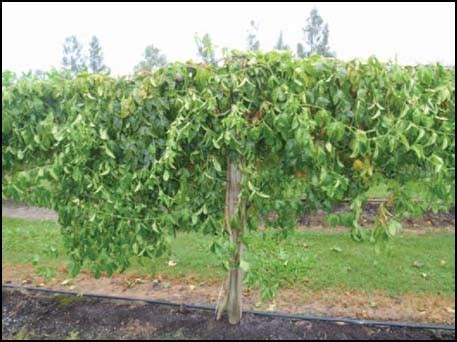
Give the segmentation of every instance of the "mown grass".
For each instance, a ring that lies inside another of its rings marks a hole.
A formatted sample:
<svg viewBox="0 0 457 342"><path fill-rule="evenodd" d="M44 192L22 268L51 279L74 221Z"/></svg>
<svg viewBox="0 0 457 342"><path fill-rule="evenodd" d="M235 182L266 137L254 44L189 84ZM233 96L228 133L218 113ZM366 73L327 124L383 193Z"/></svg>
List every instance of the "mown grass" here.
<svg viewBox="0 0 457 342"><path fill-rule="evenodd" d="M246 277L247 284L256 287L255 280L259 279L268 283L279 283L281 287L293 286L311 290L328 289L351 289L368 291L379 290L391 295L410 293L455 296L455 235L449 232L429 233L422 235L405 235L396 237L389 242L387 250L377 254L372 244L354 242L348 232L336 232L296 231L285 240L276 240L270 232L263 232L250 233L247 239L248 247L246 258L251 276ZM65 254L58 224L51 221L27 220L2 217L2 262L12 265L34 264L36 269L41 271L45 268L54 269L61 265L68 265L69 259ZM154 260L145 260L144 265L134 262L129 272L140 276L152 275L161 275L173 278L191 277L199 281L219 281L223 278L224 272L217 257L209 251L211 237L195 233L180 233L172 243L171 254ZM177 262L175 267L168 266L169 259Z"/></svg>
<svg viewBox="0 0 457 342"><path fill-rule="evenodd" d="M413 197L419 200L426 198L426 194L423 187L421 182L408 182L405 188L406 192L413 195ZM388 187L384 184L380 184L371 187L367 193L368 198L386 198L389 192Z"/></svg>

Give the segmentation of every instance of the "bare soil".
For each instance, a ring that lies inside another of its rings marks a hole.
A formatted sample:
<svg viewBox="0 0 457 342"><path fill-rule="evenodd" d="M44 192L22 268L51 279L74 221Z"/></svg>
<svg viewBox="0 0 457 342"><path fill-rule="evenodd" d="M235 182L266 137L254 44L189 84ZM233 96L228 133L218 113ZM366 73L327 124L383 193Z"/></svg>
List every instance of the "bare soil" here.
<svg viewBox="0 0 457 342"><path fill-rule="evenodd" d="M419 231L430 230L430 228L446 228L449 230L455 231L455 207L446 212L440 212L434 213L431 211L426 212L421 218L410 218L402 220L402 226L408 231L414 230ZM301 227L313 228L317 227L324 228L331 228L327 221L326 214L324 211L317 211L319 212L307 215L303 215L298 218L298 222ZM369 202L364 206L360 221L360 225L364 227L370 227L374 225L377 212L380 202ZM335 208L334 213L350 212L349 204L343 204Z"/></svg>
<svg viewBox="0 0 457 342"><path fill-rule="evenodd" d="M288 313L318 316L328 316L348 318L393 321L443 324L455 324L455 298L440 295L424 294L406 294L399 296L390 296L380 291L374 292L335 290L324 290L304 292L303 289L291 287L280 291L278 297L271 301L262 301L259 291L245 288L243 292L243 310L275 311ZM67 270L61 269L56 278L49 280L35 274L33 266L27 265L13 266L2 263L2 283L70 291L157 300L162 300L180 303L208 305L217 306L221 283L211 282L197 282L191 278L175 279L160 277L155 279L151 277L140 278L136 275L130 274L116 274L111 277L103 276L96 280L89 274L84 272L80 274L73 280L64 279Z"/></svg>
<svg viewBox="0 0 457 342"><path fill-rule="evenodd" d="M126 339L136 340L149 339L165 340L172 339L202 339L206 340L237 339L261 340L266 339L305 339L312 340L316 339L407 340L438 339L455 339L455 332L405 328L396 328L313 321L295 320L244 314L240 324L233 326L228 324L226 318L216 322L214 313L190 310L185 307L175 308L153 304L70 296L25 292L9 289L2 289L2 339L40 339L59 340L71 338L76 339L105 339L109 340Z"/></svg>
<svg viewBox="0 0 457 342"><path fill-rule="evenodd" d="M34 219L57 220L58 216L56 212L50 209L33 207L25 203L20 203L10 200L2 202L2 216L14 217L19 218L30 219Z"/></svg>

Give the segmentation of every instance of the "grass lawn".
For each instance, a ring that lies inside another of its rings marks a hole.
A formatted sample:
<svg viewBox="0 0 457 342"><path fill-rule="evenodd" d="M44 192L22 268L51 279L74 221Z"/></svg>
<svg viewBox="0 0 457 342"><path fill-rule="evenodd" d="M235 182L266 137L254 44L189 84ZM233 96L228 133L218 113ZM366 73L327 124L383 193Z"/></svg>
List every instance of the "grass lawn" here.
<svg viewBox="0 0 457 342"><path fill-rule="evenodd" d="M351 240L349 233L339 232L296 231L285 240L275 241L271 233L251 232L247 239L248 247L246 259L250 269L245 278L247 285L256 288L258 279L268 284L279 284L281 288L292 287L305 287L310 290L333 289L380 291L390 295L413 294L426 294L443 295L449 297L455 296L455 234L445 232L398 236L391 241L386 251L376 254L373 245L369 243L359 243ZM27 220L2 217L2 263L10 265L34 265L36 272L43 272L47 269L53 271L59 266L68 264L69 260L65 254L58 224L51 221ZM135 261L128 272L142 276L154 274L174 278L191 277L203 281L219 281L223 278L224 272L217 257L209 251L211 241L210 237L194 233L180 233L172 243L171 254L155 260L145 260L144 266ZM176 261L176 267L168 267L168 260Z"/></svg>

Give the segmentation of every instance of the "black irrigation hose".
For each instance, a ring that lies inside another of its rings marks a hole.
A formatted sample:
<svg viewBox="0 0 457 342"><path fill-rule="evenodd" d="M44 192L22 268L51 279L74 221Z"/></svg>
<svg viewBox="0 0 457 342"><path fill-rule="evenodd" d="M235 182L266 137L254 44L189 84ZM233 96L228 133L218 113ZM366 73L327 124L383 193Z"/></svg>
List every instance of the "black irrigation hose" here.
<svg viewBox="0 0 457 342"><path fill-rule="evenodd" d="M368 320L360 320L343 318L327 317L306 316L302 315L273 312L245 311L244 313L252 314L263 317L268 317L292 319L299 320L318 321L340 323L345 323L357 325L367 325L393 327L404 328L411 328L431 330L438 330L455 331L455 325L449 326L444 325L422 324L395 322L390 321ZM142 298L137 298L116 296L100 295L96 294L71 292L72 291L55 290L40 288L26 287L18 285L2 284L2 289L7 288L51 293L58 294L72 295L74 296L81 295L84 297L89 297L101 299L118 300L137 302L143 302L174 307L184 307L188 309L211 311L215 311L215 307L206 305L184 304L180 304L172 302L157 300L153 300Z"/></svg>

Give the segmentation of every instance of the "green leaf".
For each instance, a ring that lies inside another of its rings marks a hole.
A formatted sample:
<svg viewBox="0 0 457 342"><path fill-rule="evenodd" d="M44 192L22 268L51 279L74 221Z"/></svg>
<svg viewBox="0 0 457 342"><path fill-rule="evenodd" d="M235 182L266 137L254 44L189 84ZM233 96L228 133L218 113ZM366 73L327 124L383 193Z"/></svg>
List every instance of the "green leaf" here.
<svg viewBox="0 0 457 342"><path fill-rule="evenodd" d="M240 268L244 270L244 271L248 271L249 269L249 263L243 259L241 259L240 264Z"/></svg>
<svg viewBox="0 0 457 342"><path fill-rule="evenodd" d="M441 148L442 150L446 150L446 149L448 145L448 140L446 136L444 136L443 139L443 143Z"/></svg>
<svg viewBox="0 0 457 342"><path fill-rule="evenodd" d="M263 198L270 198L270 196L261 192L257 191L256 190L256 194L259 196Z"/></svg>
<svg viewBox="0 0 457 342"><path fill-rule="evenodd" d="M406 148L408 150L410 149L410 145L406 136L402 134L400 136L400 140L402 143Z"/></svg>
<svg viewBox="0 0 457 342"><path fill-rule="evenodd" d="M218 160L217 159L213 159L213 163L215 168L217 172L221 172L222 171L221 166Z"/></svg>
<svg viewBox="0 0 457 342"><path fill-rule="evenodd" d="M112 158L115 159L115 156L114 155L109 148L105 145L104 146L105 150L107 155Z"/></svg>
<svg viewBox="0 0 457 342"><path fill-rule="evenodd" d="M219 146L218 140L214 139L212 141L214 146L216 149L220 149L220 144Z"/></svg>
<svg viewBox="0 0 457 342"><path fill-rule="evenodd" d="M164 181L168 181L168 180L170 176L168 169L167 171L166 169L163 175L163 179Z"/></svg>
<svg viewBox="0 0 457 342"><path fill-rule="evenodd" d="M332 144L329 142L328 141L325 145L326 148L329 153L333 152L332 151Z"/></svg>
<svg viewBox="0 0 457 342"><path fill-rule="evenodd" d="M415 145L410 148L415 152L419 159L421 159L425 157L423 151L422 147L417 145Z"/></svg>
<svg viewBox="0 0 457 342"><path fill-rule="evenodd" d="M101 139L104 140L108 140L109 136L108 138L107 130L102 128L101 127L99 131Z"/></svg>
<svg viewBox="0 0 457 342"><path fill-rule="evenodd" d="M425 134L425 130L424 129L420 129L419 134L416 140L416 143L420 141Z"/></svg>
<svg viewBox="0 0 457 342"><path fill-rule="evenodd" d="M394 236L401 230L401 223L395 220L391 220L388 226L388 231L389 235Z"/></svg>

